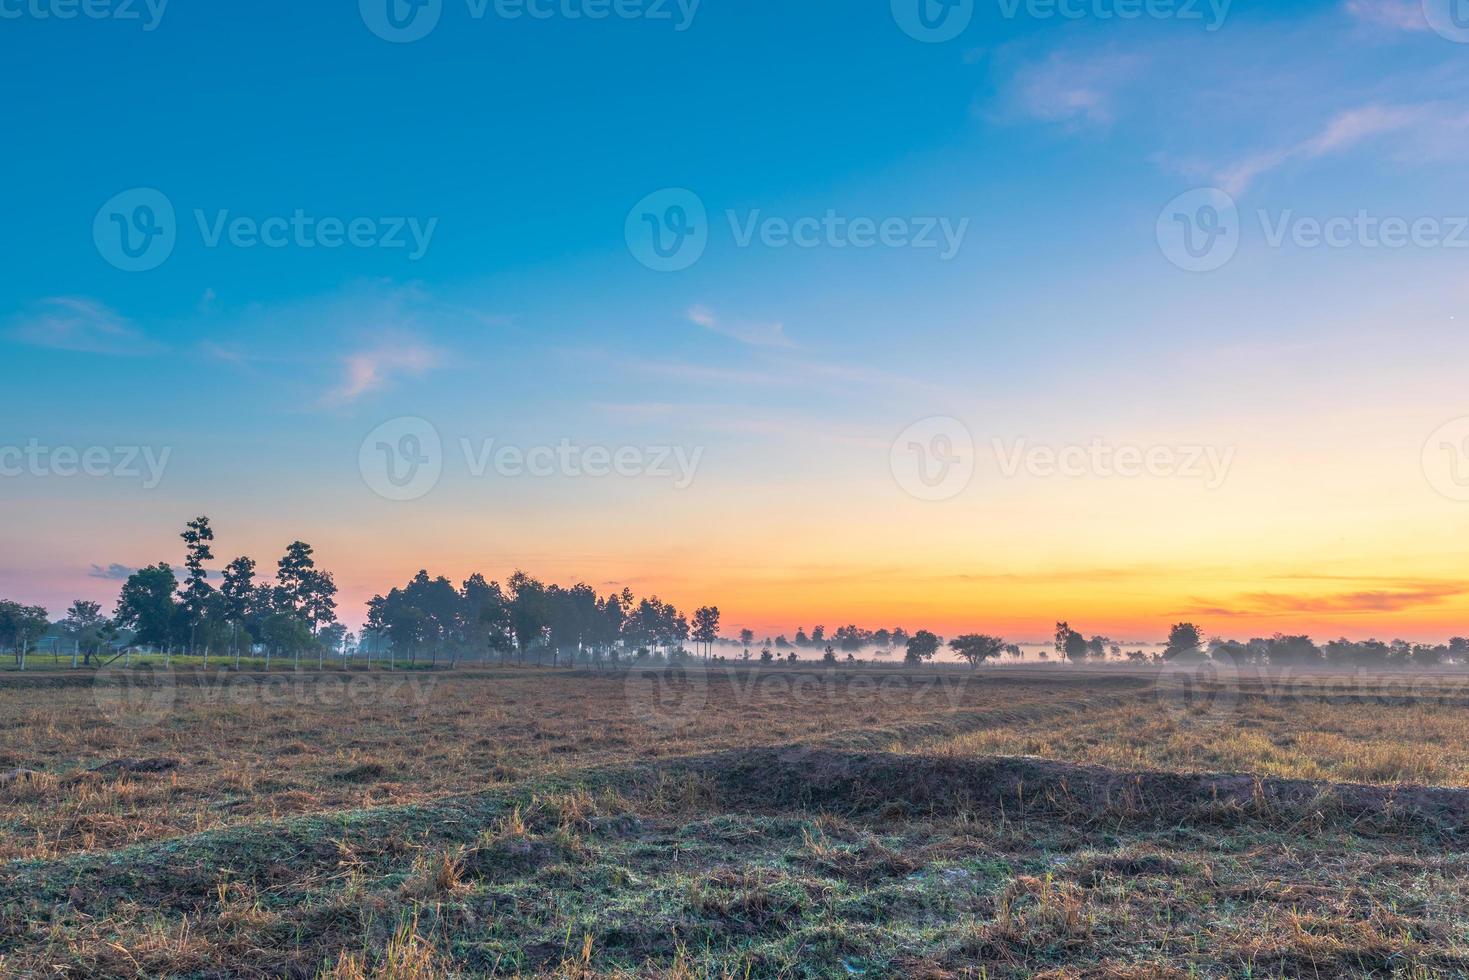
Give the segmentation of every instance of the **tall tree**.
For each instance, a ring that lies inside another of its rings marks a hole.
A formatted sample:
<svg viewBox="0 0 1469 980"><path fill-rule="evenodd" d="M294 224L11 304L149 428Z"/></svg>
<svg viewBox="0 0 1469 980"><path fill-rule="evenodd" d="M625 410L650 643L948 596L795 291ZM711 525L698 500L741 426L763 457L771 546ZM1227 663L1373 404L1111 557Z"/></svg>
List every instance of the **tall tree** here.
<svg viewBox="0 0 1469 980"><path fill-rule="evenodd" d="M293 613L306 620L305 607L310 598L316 568L312 546L298 540L289 545L285 554L278 562L274 606L280 611Z"/></svg>
<svg viewBox="0 0 1469 980"><path fill-rule="evenodd" d="M47 609L39 606L26 606L9 600L0 600L0 637L12 640L16 662L22 664L25 651L41 637L45 635L50 626Z"/></svg>
<svg viewBox="0 0 1469 980"><path fill-rule="evenodd" d="M195 632L207 609L214 591L207 581L206 562L214 559L211 547L214 536L208 516L201 516L186 523L185 529L180 535L186 546L185 568L188 572L180 589L180 595L190 635L190 653L193 653Z"/></svg>
<svg viewBox="0 0 1469 980"><path fill-rule="evenodd" d="M951 640L948 644L960 658L970 663L971 667L975 667L991 658L998 658L1004 651L1006 646L1004 640L998 637L980 634L966 634Z"/></svg>
<svg viewBox="0 0 1469 980"><path fill-rule="evenodd" d="M701 644L704 648L706 659L712 656L712 646L718 638L721 612L716 606L702 606L695 610L693 621L692 639L697 644Z"/></svg>
<svg viewBox="0 0 1469 980"><path fill-rule="evenodd" d="M1202 655L1203 640L1200 630L1193 623L1179 623L1171 627L1167 643L1163 655L1165 659L1172 660L1180 657L1189 658Z"/></svg>
<svg viewBox="0 0 1469 980"><path fill-rule="evenodd" d="M936 634L927 630L920 630L907 640L905 658L905 662L911 664L920 664L933 658L940 646L940 641Z"/></svg>
<svg viewBox="0 0 1469 980"><path fill-rule="evenodd" d="M149 644L165 647L175 639L176 612L174 598L178 583L172 568L165 562L141 569L129 576L122 587L113 619L121 627L133 630L134 644Z"/></svg>
<svg viewBox="0 0 1469 980"><path fill-rule="evenodd" d="M64 635L73 641L75 650L81 651L85 665L91 665L93 657L107 637L109 624L107 619L102 615L100 603L79 599L73 602L59 625Z"/></svg>

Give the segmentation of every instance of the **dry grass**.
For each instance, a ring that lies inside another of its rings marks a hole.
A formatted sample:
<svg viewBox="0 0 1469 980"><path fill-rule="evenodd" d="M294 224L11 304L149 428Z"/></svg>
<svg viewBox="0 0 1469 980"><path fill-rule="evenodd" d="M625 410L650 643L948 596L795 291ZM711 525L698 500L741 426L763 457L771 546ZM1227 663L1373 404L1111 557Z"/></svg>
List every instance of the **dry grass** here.
<svg viewBox="0 0 1469 980"><path fill-rule="evenodd" d="M919 745L917 750L976 756L1028 755L1121 768L1195 772L1248 772L1280 777L1342 782L1469 786L1469 710L1455 702L1380 706L1306 699L1265 700L1246 698L1223 708L1197 714L1163 710L1148 700L1067 718L1064 723L1040 721L959 734L937 745Z"/></svg>
<svg viewBox="0 0 1469 980"><path fill-rule="evenodd" d="M1151 798L1149 817L1129 816L1126 780L1032 762L974 765L973 755L1037 755L1135 770L1234 770L1313 779L1469 784L1469 711L1451 699L1403 698L1379 705L1251 696L1201 712L1161 707L1146 676L1088 671L865 672L783 669L705 678L691 713L684 681L661 689L685 724L671 727L623 677L567 672L500 670L439 675L428 696L379 687L352 701L220 699L193 683L179 683L170 711L143 724L115 724L89 685L0 685L0 807L0 848L12 861L0 882L0 976L287 976L342 980L442 980L461 976L644 977L1290 977L1469 976L1469 873L1456 836L1426 823L1333 819L1328 798L1270 820L1245 807ZM1023 772L1027 806L1013 807L990 774ZM1115 808L1091 806L1094 788Z"/></svg>

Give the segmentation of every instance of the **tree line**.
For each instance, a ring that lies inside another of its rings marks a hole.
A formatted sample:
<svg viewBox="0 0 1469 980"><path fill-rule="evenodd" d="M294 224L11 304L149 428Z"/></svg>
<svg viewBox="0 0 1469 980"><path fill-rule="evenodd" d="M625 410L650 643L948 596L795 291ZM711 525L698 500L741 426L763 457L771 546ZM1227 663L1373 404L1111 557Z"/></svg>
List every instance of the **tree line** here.
<svg viewBox="0 0 1469 980"><path fill-rule="evenodd" d="M72 651L89 665L105 651L143 647L161 651L232 657L238 666L241 656L288 657L299 667L301 655L314 653L320 667L328 653L378 655L454 665L462 660L610 664L651 659L673 662L696 655L715 660L714 646L735 641L720 637L721 615L717 605L699 606L690 617L656 595L638 598L627 588L601 595L585 582L563 587L517 570L502 584L476 572L458 584L422 570L402 586L368 600L366 625L359 640L337 621L337 587L331 574L317 566L312 547L299 539L287 545L272 578L257 578L257 561L242 555L212 574L215 534L208 516L187 521L183 531L183 579L166 560L132 572L123 584L112 616L104 615L99 603L78 599L54 625L44 608L0 599L0 642L10 639L18 662L48 633L70 641ZM1212 659L1266 665L1428 666L1469 660L1469 639L1455 637L1446 644L1336 640L1317 646L1308 636L1279 634L1245 641L1205 637L1197 625L1175 623L1160 655L1134 650L1124 655L1128 661ZM761 662L777 660L773 650L789 651L786 659L796 662L798 648L820 648L825 663L837 663L839 651L851 662L862 649L902 650L907 665L929 663L944 646L972 667L1003 656L1021 657L1022 648L995 635L970 633L946 641L932 631L842 626L830 633L821 625L763 641ZM1120 643L1096 634L1088 638L1064 621L1056 623L1052 646L1059 658L1071 662L1124 657ZM746 627L737 636L745 660L751 660L755 634Z"/></svg>

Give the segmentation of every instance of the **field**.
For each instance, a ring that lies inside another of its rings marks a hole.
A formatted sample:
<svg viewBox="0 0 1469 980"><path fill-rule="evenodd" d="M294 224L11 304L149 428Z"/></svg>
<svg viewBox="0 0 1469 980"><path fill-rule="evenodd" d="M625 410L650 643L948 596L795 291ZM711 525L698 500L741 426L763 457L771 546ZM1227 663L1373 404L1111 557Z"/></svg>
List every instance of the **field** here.
<svg viewBox="0 0 1469 980"><path fill-rule="evenodd" d="M1469 967L1469 690L1462 675L1163 678L1151 668L817 668L807 665L699 669L675 675L511 668L381 672L62 671L0 677L0 976L399 977L503 976L836 977L1464 976Z"/></svg>

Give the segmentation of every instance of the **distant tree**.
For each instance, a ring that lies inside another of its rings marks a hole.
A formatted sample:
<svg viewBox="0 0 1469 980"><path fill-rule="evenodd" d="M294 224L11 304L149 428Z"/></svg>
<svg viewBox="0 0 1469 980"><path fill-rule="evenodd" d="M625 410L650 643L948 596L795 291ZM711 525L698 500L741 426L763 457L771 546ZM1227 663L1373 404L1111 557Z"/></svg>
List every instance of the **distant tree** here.
<svg viewBox="0 0 1469 980"><path fill-rule="evenodd" d="M303 584L304 590L300 611L313 633L336 621L336 602L337 588L333 576L328 572L314 568L307 576Z"/></svg>
<svg viewBox="0 0 1469 980"><path fill-rule="evenodd" d="M828 644L825 648L823 656L823 662L829 664L835 664L837 661L836 650L834 645Z"/></svg>
<svg viewBox="0 0 1469 980"><path fill-rule="evenodd" d="M1071 628L1066 621L1056 623L1054 645L1057 654L1077 664L1086 659L1090 652L1089 646L1084 636Z"/></svg>
<svg viewBox="0 0 1469 980"><path fill-rule="evenodd" d="M940 646L940 640L935 634L927 630L920 630L907 640L906 647L905 662L909 664L920 664L933 658Z"/></svg>
<svg viewBox="0 0 1469 980"><path fill-rule="evenodd" d="M137 644L150 644L165 647L173 641L176 615L174 597L178 583L174 572L167 563L161 563L140 569L129 576L122 586L113 619L120 627L133 630L133 642Z"/></svg>
<svg viewBox="0 0 1469 980"><path fill-rule="evenodd" d="M719 639L720 613L718 607L710 606L703 606L695 610L692 625L691 637L695 644L703 647L706 658L711 657L713 644Z"/></svg>
<svg viewBox="0 0 1469 980"><path fill-rule="evenodd" d="M788 655L787 660L789 664L796 664L798 661L798 657L796 651L792 650Z"/></svg>
<svg viewBox="0 0 1469 980"><path fill-rule="evenodd" d="M1448 646L1450 657L1457 662L1462 663L1469 661L1469 639L1462 637L1455 637L1450 639Z"/></svg>
<svg viewBox="0 0 1469 980"><path fill-rule="evenodd" d="M1305 665L1322 662L1322 651L1305 635L1291 636L1276 634L1267 640L1251 640L1250 645L1261 652L1263 659L1274 665ZM1405 644L1400 647L1394 644L1392 656L1408 656L1412 649Z"/></svg>
<svg viewBox="0 0 1469 980"><path fill-rule="evenodd" d="M190 650L192 654L198 626L203 619L212 599L214 590L208 583L205 563L214 559L211 547L214 536L208 516L201 516L186 523L185 529L180 535L186 546L185 566L187 574L179 593L189 630Z"/></svg>
<svg viewBox="0 0 1469 980"><path fill-rule="evenodd" d="M549 609L545 587L540 581L517 569L508 580L512 631L521 661L524 662L527 651L543 641L549 624Z"/></svg>
<svg viewBox="0 0 1469 980"><path fill-rule="evenodd" d="M255 592L254 577L256 564L253 559L246 557L236 557L225 567L219 593L221 617L230 625L230 642L236 655L245 638L238 634L243 629L248 637L258 630L258 616L254 606Z"/></svg>
<svg viewBox="0 0 1469 980"><path fill-rule="evenodd" d="M484 657L491 652L504 652L512 648L512 628L509 604L498 582L488 582L482 574L474 573L463 583L460 593L461 613L459 617L465 646ZM604 607L601 612L598 636L603 638L607 632L608 614ZM611 634L615 638L618 630L614 628ZM620 615L616 621L620 626Z"/></svg>
<svg viewBox="0 0 1469 980"><path fill-rule="evenodd" d="M795 638L795 645L799 647L809 646L810 640L803 627L798 627Z"/></svg>
<svg viewBox="0 0 1469 980"><path fill-rule="evenodd" d="M1193 658L1201 655L1203 646L1203 637L1198 627L1191 623L1178 623L1171 627L1163 656L1166 661L1181 658Z"/></svg>
<svg viewBox="0 0 1469 980"><path fill-rule="evenodd" d="M291 543L277 565L277 582L274 606L277 611L288 612L298 615L304 620L309 619L305 608L311 598L316 568L312 546L298 540Z"/></svg>
<svg viewBox="0 0 1469 980"><path fill-rule="evenodd" d="M74 643L74 649L82 653L84 665L91 666L93 656L97 655L109 632L110 623L101 613L101 606L97 602L79 599L71 604L64 619L59 624L63 634Z"/></svg>
<svg viewBox="0 0 1469 980"><path fill-rule="evenodd" d="M760 661L763 663L771 663L773 659L772 651L768 647L761 650ZM746 659L748 659L748 648L746 651Z"/></svg>
<svg viewBox="0 0 1469 980"><path fill-rule="evenodd" d="M12 640L15 661L23 666L25 653L37 640L44 636L50 627L48 612L44 607L23 605L12 601L0 600L0 637Z"/></svg>
<svg viewBox="0 0 1469 980"><path fill-rule="evenodd" d="M1005 649L1005 643L1001 638L982 634L966 634L949 641L949 646L959 657L975 667L991 658L998 658Z"/></svg>
<svg viewBox="0 0 1469 980"><path fill-rule="evenodd" d="M269 664L269 652L292 655L299 665L299 654L310 647L315 640L306 623L296 614L282 611L270 614L263 623L263 634L261 638L267 649L267 668Z"/></svg>

